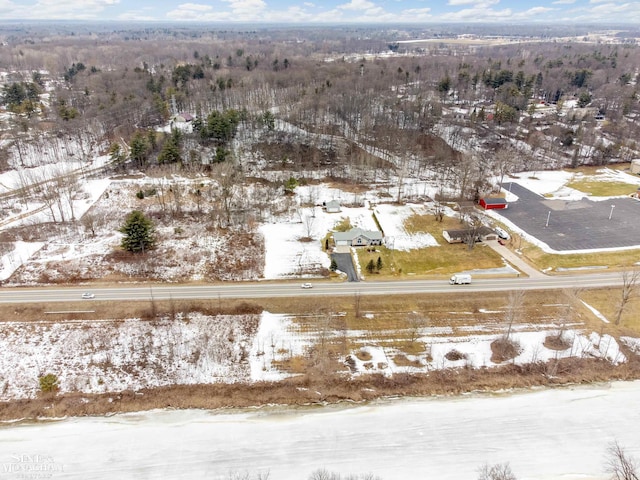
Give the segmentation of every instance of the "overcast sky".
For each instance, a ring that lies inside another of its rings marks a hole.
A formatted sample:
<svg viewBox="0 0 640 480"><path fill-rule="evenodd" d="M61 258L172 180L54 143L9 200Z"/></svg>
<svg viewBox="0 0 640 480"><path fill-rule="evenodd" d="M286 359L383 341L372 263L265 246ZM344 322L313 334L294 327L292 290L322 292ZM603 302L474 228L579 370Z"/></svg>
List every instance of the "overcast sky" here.
<svg viewBox="0 0 640 480"><path fill-rule="evenodd" d="M409 22L543 22L598 23L613 22L640 23L640 1L610 0L261 0L195 0L188 2L177 0L0 0L0 20L18 19L135 20L175 21L253 22L332 23L347 22L386 23Z"/></svg>

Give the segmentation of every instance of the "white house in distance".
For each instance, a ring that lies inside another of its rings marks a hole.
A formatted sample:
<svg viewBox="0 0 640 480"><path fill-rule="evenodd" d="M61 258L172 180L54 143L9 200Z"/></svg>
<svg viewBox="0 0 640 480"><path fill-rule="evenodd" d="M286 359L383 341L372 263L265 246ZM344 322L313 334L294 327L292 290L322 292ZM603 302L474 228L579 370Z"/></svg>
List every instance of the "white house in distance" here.
<svg viewBox="0 0 640 480"><path fill-rule="evenodd" d="M194 120L194 118L190 113L182 112L174 116L173 120L178 123L186 123L190 122Z"/></svg>
<svg viewBox="0 0 640 480"><path fill-rule="evenodd" d="M383 241L383 234L379 231L371 231L358 228L354 228L346 232L333 232L334 241L336 246L361 246L382 245Z"/></svg>

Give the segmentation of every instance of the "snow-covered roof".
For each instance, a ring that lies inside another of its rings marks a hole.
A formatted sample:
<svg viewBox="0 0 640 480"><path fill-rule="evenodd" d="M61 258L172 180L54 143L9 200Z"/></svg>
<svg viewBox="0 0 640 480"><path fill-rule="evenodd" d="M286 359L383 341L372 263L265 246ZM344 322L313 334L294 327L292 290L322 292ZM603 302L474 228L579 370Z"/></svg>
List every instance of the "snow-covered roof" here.
<svg viewBox="0 0 640 480"><path fill-rule="evenodd" d="M334 232L333 235L335 241L351 241L356 238L362 236L367 238L371 240L382 240L383 237L381 231L375 231L365 230L358 228L354 228L346 232Z"/></svg>

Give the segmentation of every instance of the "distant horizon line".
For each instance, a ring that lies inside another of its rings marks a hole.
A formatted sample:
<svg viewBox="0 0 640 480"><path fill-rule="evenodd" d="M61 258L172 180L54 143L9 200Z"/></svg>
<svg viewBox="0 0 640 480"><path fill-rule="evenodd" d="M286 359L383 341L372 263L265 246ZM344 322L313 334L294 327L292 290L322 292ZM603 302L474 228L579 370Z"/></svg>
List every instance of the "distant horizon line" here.
<svg viewBox="0 0 640 480"><path fill-rule="evenodd" d="M640 27L637 23L616 21L599 23L594 21L590 23L559 21L533 21L476 21L448 21L440 20L413 22L369 22L347 21L325 22L291 22L261 21L237 22L210 20L178 20L156 19L62 19L0 19L0 25L9 24L34 24L38 23L59 24L108 24L116 23L137 24L176 24L188 26L204 25L245 26L359 26L406 26L410 27L425 26L500 26L521 25L545 27L577 27L582 28L595 27L604 28L623 27L640 31Z"/></svg>

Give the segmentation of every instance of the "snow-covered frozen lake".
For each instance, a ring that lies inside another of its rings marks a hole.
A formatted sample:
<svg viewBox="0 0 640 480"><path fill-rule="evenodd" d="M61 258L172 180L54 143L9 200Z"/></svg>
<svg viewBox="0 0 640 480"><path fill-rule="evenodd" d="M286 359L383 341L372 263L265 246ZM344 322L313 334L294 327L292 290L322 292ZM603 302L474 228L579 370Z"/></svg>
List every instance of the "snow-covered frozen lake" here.
<svg viewBox="0 0 640 480"><path fill-rule="evenodd" d="M606 479L606 449L615 439L631 457L640 458L640 410L636 407L640 393L640 381L594 386L541 390L517 394L471 395L461 397L387 400L368 405L292 408L274 407L233 413L192 410L182 411L160 411L92 418L73 418L55 422L27 425L6 425L0 428L0 479L32 478L22 475L34 467L48 472L53 479L255 479L268 473L269 480L304 480L320 468L345 476L370 473L384 480L476 479L481 465L509 462L517 479Z"/></svg>

